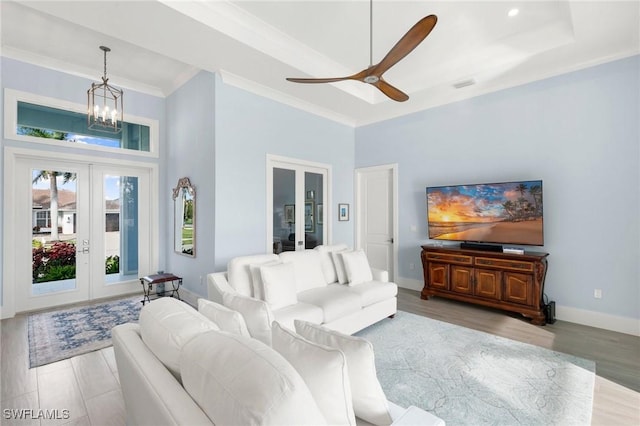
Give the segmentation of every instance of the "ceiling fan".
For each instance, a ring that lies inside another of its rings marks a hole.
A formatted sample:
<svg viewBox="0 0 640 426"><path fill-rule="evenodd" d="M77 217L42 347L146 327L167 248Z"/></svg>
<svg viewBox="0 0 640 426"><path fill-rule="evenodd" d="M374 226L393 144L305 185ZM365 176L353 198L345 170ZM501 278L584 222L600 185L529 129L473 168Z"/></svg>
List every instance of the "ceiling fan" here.
<svg viewBox="0 0 640 426"><path fill-rule="evenodd" d="M382 74L388 70L407 55L414 49L428 36L435 26L438 18L434 15L428 15L420 20L402 37L378 64L373 65L372 18L372 0L370 0L370 67L350 76L333 78L285 78L289 81L299 83L327 83L348 80L355 80L370 84L376 87L383 93L391 99L399 102L403 102L409 99L408 95L388 83L383 79Z"/></svg>

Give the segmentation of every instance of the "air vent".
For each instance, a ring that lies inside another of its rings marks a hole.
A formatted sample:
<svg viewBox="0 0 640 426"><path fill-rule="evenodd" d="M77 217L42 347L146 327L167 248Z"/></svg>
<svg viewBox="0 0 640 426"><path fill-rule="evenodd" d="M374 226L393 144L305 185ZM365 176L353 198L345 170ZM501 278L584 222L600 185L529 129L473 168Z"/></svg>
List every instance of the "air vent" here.
<svg viewBox="0 0 640 426"><path fill-rule="evenodd" d="M473 85L477 82L473 79L469 79L467 80L460 81L458 82L453 84L453 87L457 89Z"/></svg>

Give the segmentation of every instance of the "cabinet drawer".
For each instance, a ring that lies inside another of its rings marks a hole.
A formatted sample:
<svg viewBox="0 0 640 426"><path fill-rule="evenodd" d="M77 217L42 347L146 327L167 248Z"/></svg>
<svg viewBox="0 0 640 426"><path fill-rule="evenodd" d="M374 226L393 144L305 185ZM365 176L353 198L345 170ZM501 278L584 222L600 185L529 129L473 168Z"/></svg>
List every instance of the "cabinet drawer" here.
<svg viewBox="0 0 640 426"><path fill-rule="evenodd" d="M507 270L511 270L527 272L534 272L534 265L532 262L512 260L506 259L501 259L482 257L475 257L475 264L479 266L491 266L496 267Z"/></svg>
<svg viewBox="0 0 640 426"><path fill-rule="evenodd" d="M430 261L438 261L450 263L465 264L471 265L472 263L473 257L471 256L457 254L435 253L427 252L427 259Z"/></svg>

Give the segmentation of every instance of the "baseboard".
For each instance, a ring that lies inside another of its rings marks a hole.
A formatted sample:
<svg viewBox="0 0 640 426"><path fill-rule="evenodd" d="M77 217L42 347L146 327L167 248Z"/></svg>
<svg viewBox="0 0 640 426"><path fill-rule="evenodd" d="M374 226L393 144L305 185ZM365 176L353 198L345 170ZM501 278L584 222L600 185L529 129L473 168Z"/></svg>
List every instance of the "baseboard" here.
<svg viewBox="0 0 640 426"><path fill-rule="evenodd" d="M399 287L417 291L421 291L424 286L424 282L425 281L406 278L399 277L395 282Z"/></svg>
<svg viewBox="0 0 640 426"><path fill-rule="evenodd" d="M556 304L556 319L617 332L628 334L640 337L640 320L636 319L580 309Z"/></svg>
<svg viewBox="0 0 640 426"><path fill-rule="evenodd" d="M181 299L190 305L197 308L198 302L196 301L200 298L205 297L182 287L179 291Z"/></svg>
<svg viewBox="0 0 640 426"><path fill-rule="evenodd" d="M556 319L574 323L637 336L640 336L640 320L626 317L622 317L598 312L564 306L556 304ZM399 287L419 291L423 290L424 282L419 280L399 277L395 282Z"/></svg>

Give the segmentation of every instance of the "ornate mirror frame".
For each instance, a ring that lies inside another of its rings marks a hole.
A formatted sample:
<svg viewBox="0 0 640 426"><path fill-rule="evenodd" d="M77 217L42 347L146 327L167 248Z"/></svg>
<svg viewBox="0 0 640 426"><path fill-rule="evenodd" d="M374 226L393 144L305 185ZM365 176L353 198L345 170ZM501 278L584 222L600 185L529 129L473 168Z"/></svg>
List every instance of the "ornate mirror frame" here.
<svg viewBox="0 0 640 426"><path fill-rule="evenodd" d="M195 257L196 253L196 217L196 192L188 177L179 178L176 188L173 189L174 211L174 251L179 254L190 257Z"/></svg>

